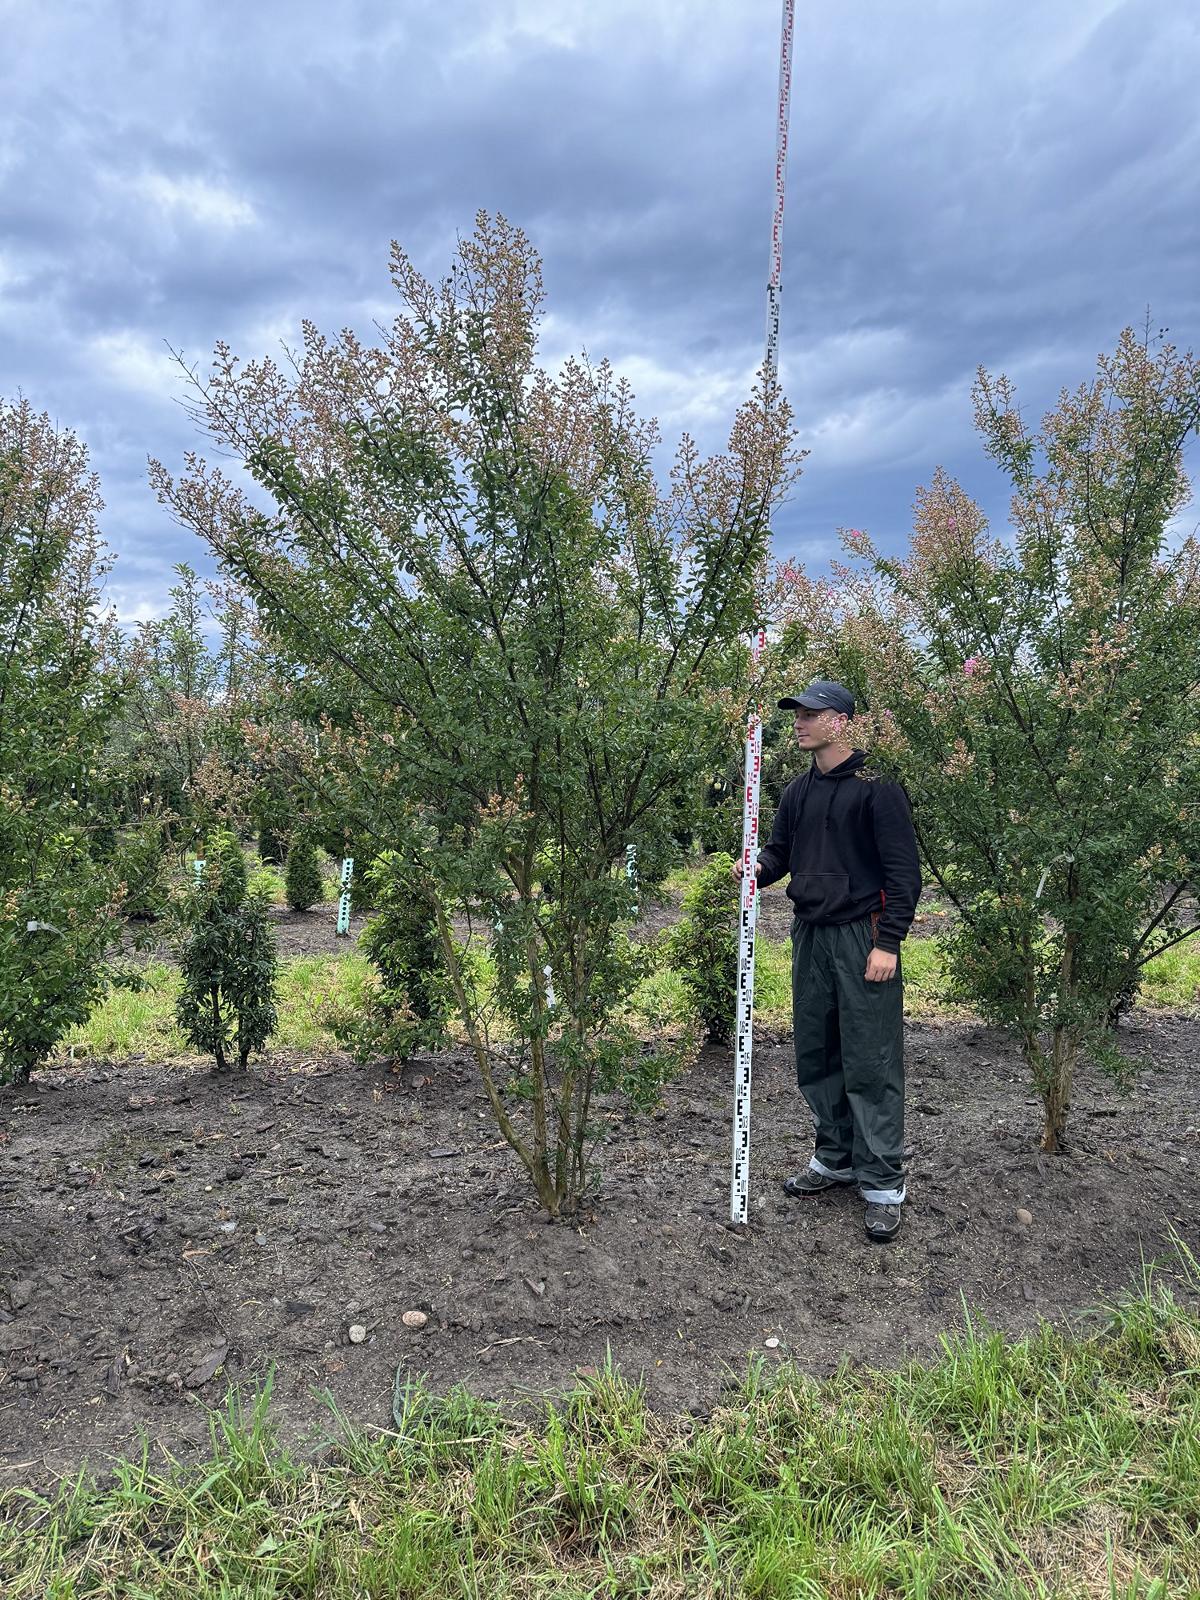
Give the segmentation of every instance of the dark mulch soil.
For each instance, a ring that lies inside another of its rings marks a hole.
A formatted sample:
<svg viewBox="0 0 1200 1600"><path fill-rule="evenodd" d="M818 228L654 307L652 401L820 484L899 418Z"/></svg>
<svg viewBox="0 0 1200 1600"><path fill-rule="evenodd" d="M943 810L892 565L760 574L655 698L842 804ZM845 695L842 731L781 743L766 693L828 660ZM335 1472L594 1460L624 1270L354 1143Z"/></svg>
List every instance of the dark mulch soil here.
<svg viewBox="0 0 1200 1600"><path fill-rule="evenodd" d="M939 1332L961 1321L960 1295L999 1328L1017 1331L1091 1307L1137 1281L1143 1259L1168 1251L1171 1227L1195 1244L1200 1172L1194 1068L1200 1036L1197 1020L1139 1013L1123 1032L1145 1069L1128 1099L1084 1075L1069 1155L1047 1159L1033 1148L1039 1114L1012 1049L996 1034L964 1025L909 1029L910 1199L900 1240L884 1248L865 1239L856 1195L788 1202L779 1181L805 1159L807 1119L791 1080L786 1041L761 1040L756 1059L752 1226L745 1234L727 1229L731 1070L728 1052L709 1050L669 1092L663 1113L629 1123L614 1113L595 1202L575 1225L544 1223L495 1132L466 1058L452 1053L402 1073L274 1056L242 1079L218 1079L200 1067L60 1068L0 1094L0 1458L7 1481L29 1481L135 1446L138 1430L185 1456L206 1442L205 1405L219 1403L229 1380L254 1386L276 1367L274 1408L287 1437L300 1438L325 1416L313 1392L327 1386L352 1419L387 1426L396 1370L510 1399L539 1394L612 1353L628 1374L645 1373L653 1404L671 1410L711 1408L727 1375L755 1352L824 1372L846 1357L885 1366L934 1351ZM421 1332L401 1324L407 1309L428 1313ZM351 1324L367 1328L365 1343L349 1343Z"/></svg>

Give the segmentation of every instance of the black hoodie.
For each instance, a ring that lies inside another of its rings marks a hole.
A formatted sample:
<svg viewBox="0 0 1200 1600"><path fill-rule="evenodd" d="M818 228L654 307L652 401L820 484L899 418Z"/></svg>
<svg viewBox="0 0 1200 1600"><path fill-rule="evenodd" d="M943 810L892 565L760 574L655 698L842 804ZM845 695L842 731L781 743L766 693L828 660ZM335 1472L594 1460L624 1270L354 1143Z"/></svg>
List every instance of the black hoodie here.
<svg viewBox="0 0 1200 1600"><path fill-rule="evenodd" d="M907 934L921 890L918 854L908 798L902 786L865 771L865 754L858 751L826 774L814 762L784 788L769 841L760 853L759 887L764 887L791 873L787 892L801 921L817 925L846 923L879 913L873 943L882 950L896 953Z"/></svg>

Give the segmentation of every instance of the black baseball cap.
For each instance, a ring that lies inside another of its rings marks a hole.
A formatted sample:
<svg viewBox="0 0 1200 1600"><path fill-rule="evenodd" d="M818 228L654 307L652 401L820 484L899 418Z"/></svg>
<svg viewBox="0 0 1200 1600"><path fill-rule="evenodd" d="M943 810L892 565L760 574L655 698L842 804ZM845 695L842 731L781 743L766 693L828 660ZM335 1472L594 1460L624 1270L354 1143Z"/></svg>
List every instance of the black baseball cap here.
<svg viewBox="0 0 1200 1600"><path fill-rule="evenodd" d="M854 697L844 685L830 680L813 680L805 689L796 694L780 699L778 705L780 709L794 710L800 708L813 711L831 710L853 718L856 709Z"/></svg>

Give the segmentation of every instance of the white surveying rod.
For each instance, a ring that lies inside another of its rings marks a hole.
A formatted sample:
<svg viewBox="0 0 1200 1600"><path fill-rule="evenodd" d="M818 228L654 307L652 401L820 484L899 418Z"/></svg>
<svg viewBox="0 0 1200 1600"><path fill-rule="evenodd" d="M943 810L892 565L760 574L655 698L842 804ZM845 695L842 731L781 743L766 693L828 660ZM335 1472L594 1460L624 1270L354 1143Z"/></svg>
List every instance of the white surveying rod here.
<svg viewBox="0 0 1200 1600"><path fill-rule="evenodd" d="M746 729L740 916L734 1043L734 1065L735 1073L730 1217L735 1224L748 1221L755 939L759 898L757 875L762 723L758 707L750 713ZM760 629L753 640L753 658L756 665L765 645L765 630Z"/></svg>
<svg viewBox="0 0 1200 1600"><path fill-rule="evenodd" d="M739 944L734 1042L734 1109L730 1215L732 1223L745 1224L748 1220L755 938L759 899L757 877L762 736L761 707L755 706L748 716L746 736ZM777 378L782 276L782 252L795 0L783 0L782 10L776 136L775 192L767 298L766 343L764 370L768 404ZM752 658L756 669L765 644L765 629L760 627L752 640Z"/></svg>

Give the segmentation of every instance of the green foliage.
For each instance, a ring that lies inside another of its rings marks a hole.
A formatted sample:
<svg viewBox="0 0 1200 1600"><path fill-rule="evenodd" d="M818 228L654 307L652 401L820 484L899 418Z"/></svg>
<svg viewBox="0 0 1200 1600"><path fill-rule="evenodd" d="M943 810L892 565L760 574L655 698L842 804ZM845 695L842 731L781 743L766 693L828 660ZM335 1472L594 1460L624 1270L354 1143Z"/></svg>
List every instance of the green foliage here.
<svg viewBox="0 0 1200 1600"><path fill-rule="evenodd" d="M248 809L250 824L257 836L257 846L260 859L266 864L282 867L286 864L288 839L297 831L299 817L291 789L274 770L260 773L259 785L251 798Z"/></svg>
<svg viewBox="0 0 1200 1600"><path fill-rule="evenodd" d="M377 911L362 932L358 944L374 965L376 982L364 992L360 1008L338 1012L331 1022L338 1041L364 1061L387 1055L403 1061L420 1049L434 1050L445 1044L453 998L443 959L435 909L399 856L387 851L370 866L368 892Z"/></svg>
<svg viewBox="0 0 1200 1600"><path fill-rule="evenodd" d="M0 402L0 1082L23 1081L53 1048L67 1028L84 1019L106 985L120 899L119 874L91 840L103 830L112 842L96 767L120 688L105 662L110 626L100 613L100 587L108 561L95 523L102 503L82 444L22 403Z"/></svg>
<svg viewBox="0 0 1200 1600"><path fill-rule="evenodd" d="M738 939L737 930L738 886L732 876L733 856L717 852L683 894L683 918L670 933L666 943L668 960L680 975L694 1012L711 1040L726 1044L731 1037L736 995Z"/></svg>
<svg viewBox="0 0 1200 1600"><path fill-rule="evenodd" d="M170 891L165 831L158 818L150 818L122 832L117 842L112 857L113 868L125 886L123 912L129 919L154 921L167 911Z"/></svg>
<svg viewBox="0 0 1200 1600"><path fill-rule="evenodd" d="M740 793L713 795L712 802L704 805L697 814L696 836L701 849L708 855L723 853L733 856L740 852L743 827L743 813Z"/></svg>
<svg viewBox="0 0 1200 1600"><path fill-rule="evenodd" d="M204 879L223 910L236 911L243 903L247 894L248 877L244 853L237 835L230 829L218 828L210 833L207 840Z"/></svg>
<svg viewBox="0 0 1200 1600"><path fill-rule="evenodd" d="M112 884L96 869L78 835L63 833L41 837L35 870L20 888L10 882L3 899L0 926L0 1083L26 1081L72 1026L85 1021L105 989L112 971L105 955L110 932Z"/></svg>
<svg viewBox="0 0 1200 1600"><path fill-rule="evenodd" d="M244 367L222 349L201 399L210 432L250 470L274 505L266 515L220 475L200 467L182 484L153 469L162 498L209 539L224 565L255 598L275 650L298 663L312 710L321 716L320 779L329 816L340 810L346 833L397 853L431 897L448 981L497 1123L553 1215L576 1210L586 1187L595 1091L636 1048L623 1018L641 969L622 933L636 899L622 869L631 844L644 881L657 882L676 857L680 816L722 748L732 686L747 670L742 640L758 616L771 511L797 470L787 406L765 380L734 418L727 452L706 462L686 440L667 488L654 480L655 430L635 417L630 392L604 367L571 360L555 378L535 368L541 266L520 231L483 215L442 287L427 284L397 249L392 270L406 309L381 350L309 332L295 381L268 361ZM471 914L492 925L496 989L485 1003L477 993L454 936L454 918Z"/></svg>
<svg viewBox="0 0 1200 1600"><path fill-rule="evenodd" d="M277 962L274 938L263 899L246 895L246 870L241 848L233 833L219 830L209 837L203 873L187 887L178 907L177 939L182 981L175 1010L177 1024L191 1047L212 1055L220 1072L232 1065L231 1055L239 1069L246 1069L251 1054L262 1049L275 1027Z"/></svg>
<svg viewBox="0 0 1200 1600"><path fill-rule="evenodd" d="M273 866L263 864L248 875L247 884L247 893L269 904L285 902L284 879Z"/></svg>
<svg viewBox="0 0 1200 1600"><path fill-rule="evenodd" d="M792 684L809 671L845 679L868 710L859 744L872 740L910 790L919 841L930 872L960 915L944 939L952 992L980 1015L1016 1034L1044 1104L1043 1149L1057 1149L1065 1133L1074 1066L1081 1050L1115 1063L1105 1032L1148 962L1197 931L1194 887L1200 863L1200 698L1200 543L1169 537L1169 525L1189 494L1182 449L1200 418L1200 361L1138 341L1128 330L1093 382L1062 398L1036 435L1025 425L1008 381L979 374L975 416L987 450L1013 483L1011 538L993 539L977 506L943 473L918 498L912 548L906 561L884 558L859 531L846 536L857 565L835 587L784 574L791 598L781 662Z"/></svg>
<svg viewBox="0 0 1200 1600"><path fill-rule="evenodd" d="M267 866L282 866L286 863L287 846L282 834L274 832L269 826L260 823L258 827L257 847L261 861Z"/></svg>
<svg viewBox="0 0 1200 1600"><path fill-rule="evenodd" d="M368 913L376 909L377 902L374 897L375 879L371 870L377 857L375 847L369 847L364 844L347 851L354 864L350 888L350 907L353 914ZM343 858L338 856L334 863L338 873L338 893L340 896L340 875Z"/></svg>
<svg viewBox="0 0 1200 1600"><path fill-rule="evenodd" d="M287 852L284 884L286 901L290 908L297 911L306 911L324 898L324 886L315 845L306 834L295 835Z"/></svg>

